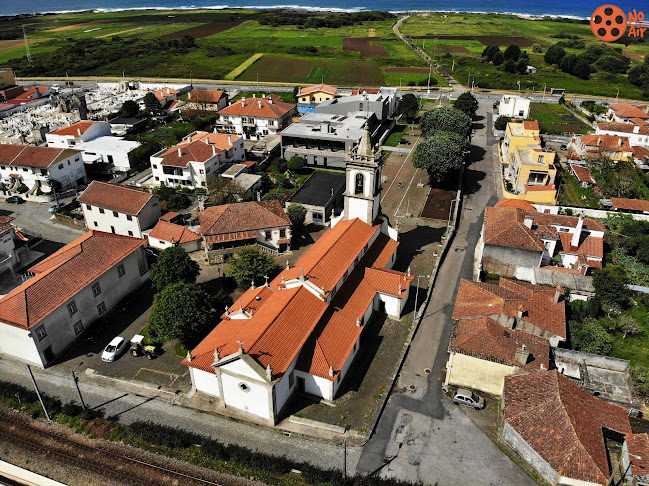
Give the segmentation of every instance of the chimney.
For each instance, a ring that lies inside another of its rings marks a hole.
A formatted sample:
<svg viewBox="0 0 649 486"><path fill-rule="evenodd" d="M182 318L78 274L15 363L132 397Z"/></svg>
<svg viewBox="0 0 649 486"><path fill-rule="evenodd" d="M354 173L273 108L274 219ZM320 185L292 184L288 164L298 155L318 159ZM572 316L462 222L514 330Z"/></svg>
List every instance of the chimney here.
<svg viewBox="0 0 649 486"><path fill-rule="evenodd" d="M242 98L241 105L243 107L245 107L245 103L243 99Z"/></svg>
<svg viewBox="0 0 649 486"><path fill-rule="evenodd" d="M562 290L563 290L561 286L560 285L556 285L555 290L554 303L557 304L563 292Z"/></svg>
<svg viewBox="0 0 649 486"><path fill-rule="evenodd" d="M526 365L529 358L529 356L530 352L526 351L526 346L522 344L522 348L516 351L514 361L517 366L522 367Z"/></svg>
<svg viewBox="0 0 649 486"><path fill-rule="evenodd" d="M191 354L191 351L188 350L187 354L186 358L187 356L187 361L190 362L191 362L193 358Z"/></svg>
<svg viewBox="0 0 649 486"><path fill-rule="evenodd" d="M618 137L618 146L622 146L623 141L622 137Z"/></svg>
<svg viewBox="0 0 649 486"><path fill-rule="evenodd" d="M533 220L533 216L529 215L526 215L524 218L524 225L529 228L531 229L532 228Z"/></svg>
<svg viewBox="0 0 649 486"><path fill-rule="evenodd" d="M262 98L266 98L266 95L264 94L262 94Z"/></svg>
<svg viewBox="0 0 649 486"><path fill-rule="evenodd" d="M269 98L268 96L267 101L270 104L274 103L273 102L272 96L271 98L269 94Z"/></svg>
<svg viewBox="0 0 649 486"><path fill-rule="evenodd" d="M633 133L635 134L639 133L640 126L638 125L634 125L633 129Z"/></svg>
<svg viewBox="0 0 649 486"><path fill-rule="evenodd" d="M191 90L188 94L188 99L191 99L191 92L192 94Z"/></svg>
<svg viewBox="0 0 649 486"><path fill-rule="evenodd" d="M231 136L228 136L228 145L232 145Z"/></svg>
<svg viewBox="0 0 649 486"><path fill-rule="evenodd" d="M268 364L266 370L266 376L269 381L272 381L273 370L270 364Z"/></svg>
<svg viewBox="0 0 649 486"><path fill-rule="evenodd" d="M77 132L79 137L83 136L82 135L82 133L80 128L77 128Z"/></svg>
<svg viewBox="0 0 649 486"><path fill-rule="evenodd" d="M523 318L526 314L526 310L525 312L521 303L518 308L518 318Z"/></svg>
<svg viewBox="0 0 649 486"><path fill-rule="evenodd" d="M583 225L583 215L581 214L580 213L579 217L575 232L572 236L571 242L571 246L576 247L578 247Z"/></svg>
<svg viewBox="0 0 649 486"><path fill-rule="evenodd" d="M214 145L212 145L212 155L215 156L216 154L216 149Z"/></svg>
<svg viewBox="0 0 649 486"><path fill-rule="evenodd" d="M261 108L261 101L258 101L258 106L260 110Z"/></svg>
<svg viewBox="0 0 649 486"><path fill-rule="evenodd" d="M597 138L597 146L601 145L601 136Z"/></svg>
<svg viewBox="0 0 649 486"><path fill-rule="evenodd" d="M182 152L180 147L178 147L178 157L182 157Z"/></svg>
<svg viewBox="0 0 649 486"><path fill-rule="evenodd" d="M360 318L360 317L356 319L356 325L357 327L361 327L362 322Z"/></svg>
<svg viewBox="0 0 649 486"><path fill-rule="evenodd" d="M332 366L330 364L329 369L329 376L332 377L334 376L334 371Z"/></svg>
<svg viewBox="0 0 649 486"><path fill-rule="evenodd" d="M168 96L170 93L170 89L168 88L166 88L167 94Z"/></svg>

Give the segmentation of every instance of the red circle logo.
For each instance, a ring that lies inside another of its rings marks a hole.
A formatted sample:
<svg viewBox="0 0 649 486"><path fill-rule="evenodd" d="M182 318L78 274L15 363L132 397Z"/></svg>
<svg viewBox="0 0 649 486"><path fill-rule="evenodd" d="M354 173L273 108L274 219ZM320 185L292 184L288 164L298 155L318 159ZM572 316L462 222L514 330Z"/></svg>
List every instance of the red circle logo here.
<svg viewBox="0 0 649 486"><path fill-rule="evenodd" d="M591 30L596 37L607 42L611 42L616 40L623 36L627 28L627 21L626 16L620 8L611 4L598 7L591 16L590 21Z"/></svg>

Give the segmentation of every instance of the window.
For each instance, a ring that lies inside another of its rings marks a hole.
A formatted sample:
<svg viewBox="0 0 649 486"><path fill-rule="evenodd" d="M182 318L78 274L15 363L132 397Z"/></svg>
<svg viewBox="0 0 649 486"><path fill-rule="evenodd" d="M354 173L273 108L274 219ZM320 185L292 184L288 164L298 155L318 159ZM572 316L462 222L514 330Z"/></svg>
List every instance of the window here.
<svg viewBox="0 0 649 486"><path fill-rule="evenodd" d="M271 231L265 231L265 239L266 241L271 240Z"/></svg>
<svg viewBox="0 0 649 486"><path fill-rule="evenodd" d="M82 323L80 320L73 325L73 329L74 329L76 335L78 335L82 332L84 328Z"/></svg>
<svg viewBox="0 0 649 486"><path fill-rule="evenodd" d="M126 218L128 221L132 221L132 217L131 215L127 215Z"/></svg>
<svg viewBox="0 0 649 486"><path fill-rule="evenodd" d="M74 315L77 311L77 307L75 302L74 300L67 304L67 306L70 316Z"/></svg>
<svg viewBox="0 0 649 486"><path fill-rule="evenodd" d="M113 212L113 216L117 218L119 217L119 216L118 212L114 211Z"/></svg>
<svg viewBox="0 0 649 486"><path fill-rule="evenodd" d="M104 214L104 210L103 208L99 208L99 212L100 214Z"/></svg>
<svg viewBox="0 0 649 486"><path fill-rule="evenodd" d="M90 211L92 210L92 206L88 204L86 204L86 209Z"/></svg>
<svg viewBox="0 0 649 486"><path fill-rule="evenodd" d="M26 168L21 169L24 171L22 172L28 172L28 169Z"/></svg>
<svg viewBox="0 0 649 486"><path fill-rule="evenodd" d="M286 236L286 229L280 229L279 234L280 238L285 238Z"/></svg>
<svg viewBox="0 0 649 486"><path fill-rule="evenodd" d="M58 167L59 170L62 170L64 166L62 165L64 164L59 164Z"/></svg>
<svg viewBox="0 0 649 486"><path fill-rule="evenodd" d="M245 383L241 382L243 383L239 383L239 389L246 393L250 391L250 387Z"/></svg>
<svg viewBox="0 0 649 486"><path fill-rule="evenodd" d="M313 213L312 211L312 218L314 222L322 222L323 220L323 213L314 211Z"/></svg>
<svg viewBox="0 0 649 486"><path fill-rule="evenodd" d="M68 166L72 165L71 164L69 160L67 162Z"/></svg>
<svg viewBox="0 0 649 486"><path fill-rule="evenodd" d="M355 187L354 194L362 194L363 192L364 182L364 178L363 174L359 173L357 173L355 177Z"/></svg>
<svg viewBox="0 0 649 486"><path fill-rule="evenodd" d="M104 302L101 302L97 307L97 309L100 316L106 312L106 306Z"/></svg>
<svg viewBox="0 0 649 486"><path fill-rule="evenodd" d="M43 325L42 325L36 329L35 332L38 339L40 341L46 337L47 337L47 333Z"/></svg>
<svg viewBox="0 0 649 486"><path fill-rule="evenodd" d="M47 169L40 169L40 173L41 175L46 176L47 174Z"/></svg>
<svg viewBox="0 0 649 486"><path fill-rule="evenodd" d="M96 227L98 227L98 224L95 220L94 225Z"/></svg>
<svg viewBox="0 0 649 486"><path fill-rule="evenodd" d="M133 236L133 232L129 230L128 233L129 236Z"/></svg>
<svg viewBox="0 0 649 486"><path fill-rule="evenodd" d="M75 162L79 162L80 160L79 156L78 158L77 156L74 160Z"/></svg>
<svg viewBox="0 0 649 486"><path fill-rule="evenodd" d="M204 170L202 169L200 169L199 172L200 174L204 174Z"/></svg>
<svg viewBox="0 0 649 486"><path fill-rule="evenodd" d="M294 371L291 371L290 375L289 376L289 388L292 388L294 385Z"/></svg>
<svg viewBox="0 0 649 486"><path fill-rule="evenodd" d="M125 271L124 266L123 264L119 264L117 268L118 275L120 278L125 275Z"/></svg>
<svg viewBox="0 0 649 486"><path fill-rule="evenodd" d="M159 177L156 176L155 179L157 181L161 180L159 178Z"/></svg>
<svg viewBox="0 0 649 486"><path fill-rule="evenodd" d="M94 298L95 297L101 293L101 290L100 285L97 281L97 283L93 284L92 288L93 294Z"/></svg>
<svg viewBox="0 0 649 486"><path fill-rule="evenodd" d="M114 226L111 226L111 231L114 235L116 232Z"/></svg>

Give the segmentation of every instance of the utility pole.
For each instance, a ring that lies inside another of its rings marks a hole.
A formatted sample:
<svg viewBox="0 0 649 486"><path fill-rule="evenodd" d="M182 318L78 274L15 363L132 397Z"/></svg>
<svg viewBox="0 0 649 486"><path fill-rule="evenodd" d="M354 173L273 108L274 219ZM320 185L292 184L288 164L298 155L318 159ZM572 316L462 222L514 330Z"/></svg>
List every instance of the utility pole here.
<svg viewBox="0 0 649 486"><path fill-rule="evenodd" d="M82 406L85 412L86 410L87 412L87 407L84 401L78 384L79 378L77 377L75 372L77 368L83 364L83 361L73 368L72 373L73 380L75 384L80 400Z"/></svg>
<svg viewBox="0 0 649 486"><path fill-rule="evenodd" d="M32 63L32 59L30 51L29 44L25 28L24 24L22 27L25 45L26 52L26 56L28 61L28 63Z"/></svg>
<svg viewBox="0 0 649 486"><path fill-rule="evenodd" d="M619 88L615 88L617 89L616 98L616 102L618 101L619 95Z"/></svg>
<svg viewBox="0 0 649 486"><path fill-rule="evenodd" d="M31 369L30 365L26 365L33 385L36 393L39 399L41 405L45 414L47 421L51 423L51 419L43 401L40 391L37 385L32 372Z"/></svg>
<svg viewBox="0 0 649 486"><path fill-rule="evenodd" d="M544 102L545 95L546 89L546 83L544 83L544 87L543 92L542 102Z"/></svg>

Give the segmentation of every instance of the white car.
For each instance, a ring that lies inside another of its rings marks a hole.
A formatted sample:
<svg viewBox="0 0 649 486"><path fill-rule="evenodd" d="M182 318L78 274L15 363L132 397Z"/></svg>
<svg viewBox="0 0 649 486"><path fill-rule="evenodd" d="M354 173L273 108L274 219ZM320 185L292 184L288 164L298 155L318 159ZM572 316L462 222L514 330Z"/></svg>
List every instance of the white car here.
<svg viewBox="0 0 649 486"><path fill-rule="evenodd" d="M479 410L485 408L485 400L472 391L464 388L459 388L453 398L453 403L457 405L462 405L470 407Z"/></svg>
<svg viewBox="0 0 649 486"><path fill-rule="evenodd" d="M127 345L127 341L122 337L116 337L107 345L102 354L102 361L108 362L112 362L123 353L126 349Z"/></svg>

